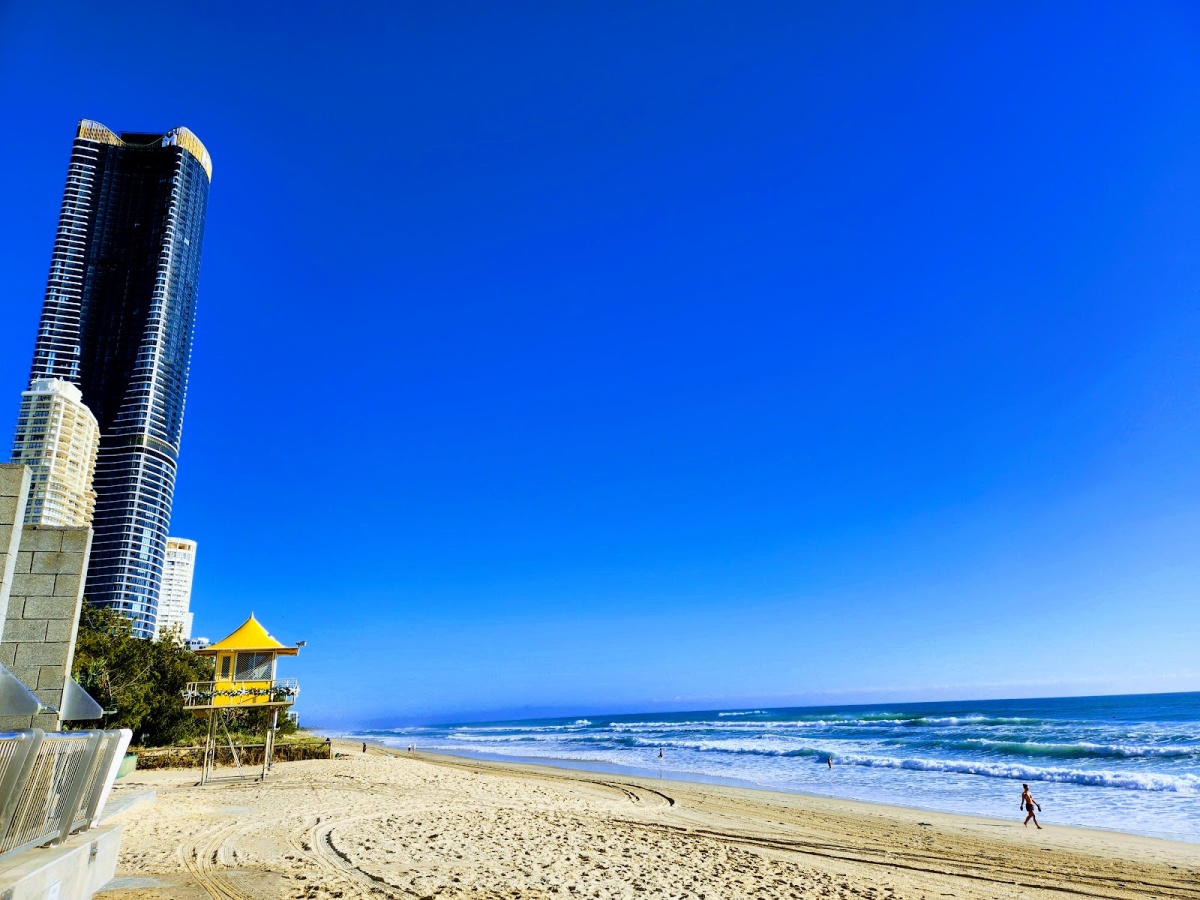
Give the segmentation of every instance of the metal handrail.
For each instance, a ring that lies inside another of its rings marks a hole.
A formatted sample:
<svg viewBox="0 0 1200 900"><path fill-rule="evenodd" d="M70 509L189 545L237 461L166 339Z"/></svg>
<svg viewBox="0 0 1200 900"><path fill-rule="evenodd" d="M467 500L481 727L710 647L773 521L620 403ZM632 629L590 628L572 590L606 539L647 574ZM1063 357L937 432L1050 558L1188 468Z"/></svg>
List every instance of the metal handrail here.
<svg viewBox="0 0 1200 900"><path fill-rule="evenodd" d="M87 797L86 815L81 826L75 830L86 830L97 825L107 799L110 794L132 737L132 732L129 728L105 733L111 737L111 744L106 751L106 759L97 768L97 776L92 790Z"/></svg>
<svg viewBox="0 0 1200 900"><path fill-rule="evenodd" d="M32 847L61 842L71 833L91 828L96 822L120 764L121 756L132 735L128 728L117 731L43 732L38 728L14 733L0 734L0 859Z"/></svg>
<svg viewBox="0 0 1200 900"><path fill-rule="evenodd" d="M89 739L69 786L64 792L64 798L58 818L59 830L57 842L61 844L75 829L74 824L82 801L91 787L102 756L102 750L106 740L105 732L99 730L88 731Z"/></svg>
<svg viewBox="0 0 1200 900"><path fill-rule="evenodd" d="M0 835L5 834L14 814L21 795L20 789L25 783L36 756L36 750L45 734L41 730L35 729L0 735L5 765L3 773L0 777Z"/></svg>
<svg viewBox="0 0 1200 900"><path fill-rule="evenodd" d="M0 855L39 845L58 836L62 827L62 819L69 815L66 809L81 768L88 760L88 750L94 752L96 742L91 732L45 734L38 745L12 817L0 842Z"/></svg>
<svg viewBox="0 0 1200 900"><path fill-rule="evenodd" d="M121 732L98 732L100 745L94 754L94 760L87 779L81 782L81 789L69 821L69 829L63 836L78 829L91 826L95 811L94 807L98 804L108 781L108 775L113 766L113 759L121 743L122 736Z"/></svg>

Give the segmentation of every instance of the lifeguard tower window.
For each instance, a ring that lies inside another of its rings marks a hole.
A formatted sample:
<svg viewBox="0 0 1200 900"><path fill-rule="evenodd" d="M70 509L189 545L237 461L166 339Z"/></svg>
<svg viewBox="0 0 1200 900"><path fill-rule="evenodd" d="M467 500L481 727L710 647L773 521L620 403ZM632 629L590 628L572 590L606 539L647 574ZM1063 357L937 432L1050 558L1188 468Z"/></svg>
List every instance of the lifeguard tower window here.
<svg viewBox="0 0 1200 900"><path fill-rule="evenodd" d="M232 659L230 656L224 656L221 660L221 680L228 680L230 676L231 663Z"/></svg>
<svg viewBox="0 0 1200 900"><path fill-rule="evenodd" d="M273 654L248 652L236 654L235 681L266 681L272 679L272 672Z"/></svg>

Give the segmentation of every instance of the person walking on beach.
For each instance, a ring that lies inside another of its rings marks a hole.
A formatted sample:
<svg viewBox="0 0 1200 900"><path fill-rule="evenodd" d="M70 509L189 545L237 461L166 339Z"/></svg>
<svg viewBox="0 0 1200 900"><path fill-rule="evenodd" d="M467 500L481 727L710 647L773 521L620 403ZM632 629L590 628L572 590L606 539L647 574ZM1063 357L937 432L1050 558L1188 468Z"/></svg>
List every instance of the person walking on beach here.
<svg viewBox="0 0 1200 900"><path fill-rule="evenodd" d="M362 752L365 754L367 751L367 746L365 742L362 745Z"/></svg>
<svg viewBox="0 0 1200 900"><path fill-rule="evenodd" d="M1038 812L1042 811L1039 803L1033 798L1027 784L1023 784L1023 792L1021 798L1021 807L1026 810L1028 814L1023 824L1027 826L1031 818L1039 830L1042 829L1036 818L1035 811L1035 806Z"/></svg>

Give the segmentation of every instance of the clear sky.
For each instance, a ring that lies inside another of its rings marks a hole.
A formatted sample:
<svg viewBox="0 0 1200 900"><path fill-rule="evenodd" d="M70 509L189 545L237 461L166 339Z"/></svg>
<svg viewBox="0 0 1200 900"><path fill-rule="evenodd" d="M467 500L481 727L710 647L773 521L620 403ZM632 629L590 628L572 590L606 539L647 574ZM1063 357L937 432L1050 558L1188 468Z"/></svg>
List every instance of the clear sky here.
<svg viewBox="0 0 1200 900"><path fill-rule="evenodd" d="M280 640L309 642L285 673L302 679L301 718L322 725L661 708L1200 689L1200 12L1194 4L762 3L0 4L0 304L0 422L10 435L30 358L73 131L82 116L123 131L191 127L215 160L173 533L199 540L195 632L219 639L253 610Z"/></svg>

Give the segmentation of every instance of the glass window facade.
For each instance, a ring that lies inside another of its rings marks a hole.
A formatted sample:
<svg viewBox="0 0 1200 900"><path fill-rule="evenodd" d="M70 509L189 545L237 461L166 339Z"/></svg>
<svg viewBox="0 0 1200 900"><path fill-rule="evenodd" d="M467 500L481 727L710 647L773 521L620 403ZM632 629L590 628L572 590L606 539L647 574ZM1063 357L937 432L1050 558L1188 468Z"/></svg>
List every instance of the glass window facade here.
<svg viewBox="0 0 1200 900"><path fill-rule="evenodd" d="M162 134L126 133L119 136L95 122L82 121L72 152L30 379L58 377L78 385L101 430L100 447L96 465L94 535L85 594L90 603L116 608L132 619L136 634L153 638L171 513L196 312L198 277L211 166L207 151L186 128Z"/></svg>

